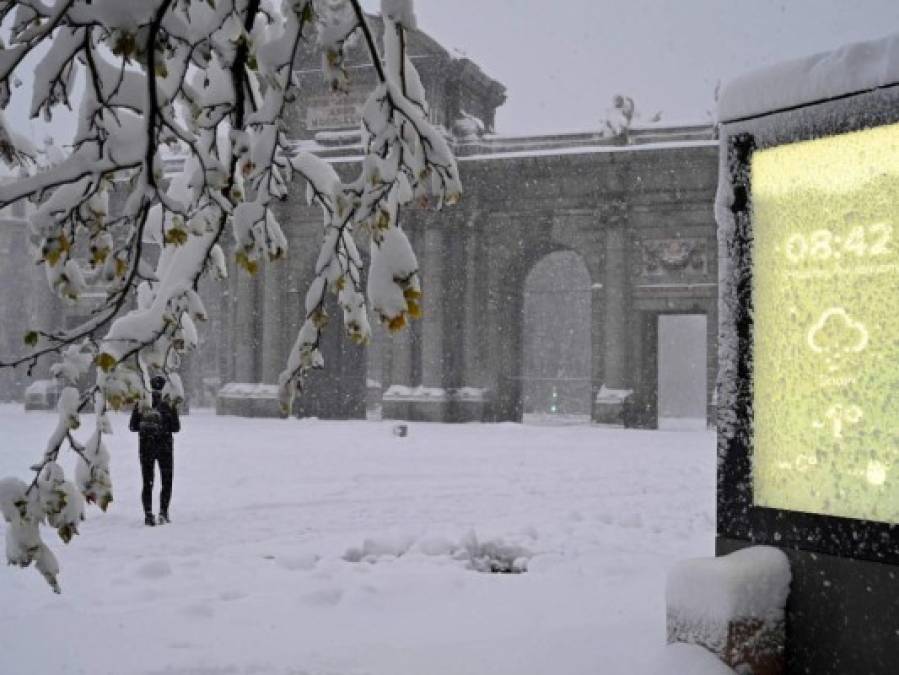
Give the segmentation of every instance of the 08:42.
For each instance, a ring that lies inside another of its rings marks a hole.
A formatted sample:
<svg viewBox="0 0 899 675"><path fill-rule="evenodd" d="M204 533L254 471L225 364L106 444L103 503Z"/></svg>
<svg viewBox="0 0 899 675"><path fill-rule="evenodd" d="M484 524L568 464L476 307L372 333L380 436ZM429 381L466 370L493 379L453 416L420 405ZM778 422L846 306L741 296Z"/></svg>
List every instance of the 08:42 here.
<svg viewBox="0 0 899 675"><path fill-rule="evenodd" d="M825 229L819 229L807 234L795 233L789 236L785 243L785 255L791 263L800 263L807 260L821 260L838 259L843 256L872 257L887 255L892 252L891 245L893 226L887 223L879 222L865 226L856 226L844 236Z"/></svg>

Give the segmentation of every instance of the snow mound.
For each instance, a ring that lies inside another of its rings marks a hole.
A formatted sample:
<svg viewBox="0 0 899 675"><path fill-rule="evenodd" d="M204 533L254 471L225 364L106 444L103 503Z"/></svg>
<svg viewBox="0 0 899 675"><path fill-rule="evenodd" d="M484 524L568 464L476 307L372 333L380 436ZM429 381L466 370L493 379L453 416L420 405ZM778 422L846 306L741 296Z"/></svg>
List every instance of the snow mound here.
<svg viewBox="0 0 899 675"><path fill-rule="evenodd" d="M667 600L668 642L681 642L699 644L732 662L734 657L743 657L750 653L754 655L783 653L785 609L791 578L789 562L782 550L766 546L753 546L722 557L694 559L678 563L669 574L666 594ZM736 645L731 644L736 626L746 636Z"/></svg>
<svg viewBox="0 0 899 675"><path fill-rule="evenodd" d="M729 82L723 87L718 106L718 118L720 122L729 122L770 112L899 83L899 34L876 40L851 44L835 50L781 63L743 75Z"/></svg>
<svg viewBox="0 0 899 675"><path fill-rule="evenodd" d="M789 563L785 554L777 548L766 546L753 546L722 557L692 559L679 562L668 575L667 600L669 611L713 621L753 618L761 619L782 618L791 579Z"/></svg>
<svg viewBox="0 0 899 675"><path fill-rule="evenodd" d="M507 574L526 573L529 560L535 555L524 546L507 542L501 538L490 538L480 541L474 532L470 532L456 543L446 538L436 537L418 539L408 536L401 535L365 539L361 547L348 548L342 557L346 562L357 563L364 562L372 564L397 558L410 554L415 554L433 557L443 556L464 562L468 568L482 573Z"/></svg>

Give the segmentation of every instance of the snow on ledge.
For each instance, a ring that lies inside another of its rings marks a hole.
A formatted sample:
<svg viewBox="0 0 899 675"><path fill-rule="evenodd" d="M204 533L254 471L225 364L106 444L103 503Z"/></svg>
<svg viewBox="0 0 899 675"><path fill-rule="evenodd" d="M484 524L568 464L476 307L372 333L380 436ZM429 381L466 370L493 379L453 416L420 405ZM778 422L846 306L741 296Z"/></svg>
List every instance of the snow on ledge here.
<svg viewBox="0 0 899 675"><path fill-rule="evenodd" d="M254 383L246 383L230 382L221 387L218 392L218 397L227 398L237 398L244 399L248 398L269 399L278 399L279 394L277 385Z"/></svg>
<svg viewBox="0 0 899 675"><path fill-rule="evenodd" d="M791 580L789 561L781 550L771 546L752 546L722 557L690 559L680 562L669 573L666 593L669 612L684 617L715 623L725 623L737 619L776 620L782 618Z"/></svg>
<svg viewBox="0 0 899 675"><path fill-rule="evenodd" d="M629 396L634 393L632 389L619 389L609 388L602 384L595 398L595 402L601 404L617 404L621 403Z"/></svg>
<svg viewBox="0 0 899 675"><path fill-rule="evenodd" d="M475 387L464 387L449 390L439 387L427 387L423 386L411 387L393 384L382 395L383 400L388 401L445 401L449 400L464 401L484 401L486 394L484 389Z"/></svg>
<svg viewBox="0 0 899 675"><path fill-rule="evenodd" d="M718 118L720 122L728 122L850 94L869 90L899 82L899 33L877 40L850 44L835 50L781 63L745 74L725 84L718 105Z"/></svg>

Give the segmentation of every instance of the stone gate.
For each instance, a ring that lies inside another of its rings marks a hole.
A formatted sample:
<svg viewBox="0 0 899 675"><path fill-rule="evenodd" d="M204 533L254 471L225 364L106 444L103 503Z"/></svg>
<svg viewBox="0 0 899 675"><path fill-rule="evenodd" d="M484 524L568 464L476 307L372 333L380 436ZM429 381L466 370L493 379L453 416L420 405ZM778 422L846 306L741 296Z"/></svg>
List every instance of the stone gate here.
<svg viewBox="0 0 899 675"><path fill-rule="evenodd" d="M700 314L707 318L707 414L712 415L713 376L716 371L717 289L716 230L712 207L717 177L717 146L711 125L634 126L614 138L593 132L507 138L494 133L494 112L505 101L505 89L466 58L455 58L423 32L409 36L409 52L428 94L431 120L445 129L459 161L465 195L461 204L441 212L404 208L401 221L419 258L422 277L424 319L393 337L377 326L368 350L349 343L336 325L327 331L322 348L327 368L312 375L297 402L296 414L346 418L359 417L380 406L383 417L447 421L522 419L523 412L524 291L528 273L553 252L570 251L580 257L589 277L589 331L589 370L576 375L589 389L593 420L617 423L623 396L632 391L639 407L639 425L656 424L659 315ZM192 404L214 405L224 414L277 415L276 382L303 318L303 301L321 241L321 215L318 208L305 206L305 186L297 181L279 216L291 250L287 261L268 265L253 279L236 269L225 287L205 282L201 288L211 319L201 337L201 348L185 362L184 381ZM317 152L348 178L356 172L362 152L357 115L376 75L362 53L351 53L348 62L354 88L348 95L333 97L325 88L317 55L310 54L294 78L302 93L285 122L298 147ZM0 247L11 253L24 239L23 224L0 232ZM7 374L0 379L2 397L22 397L23 378ZM20 326L37 319L23 317L8 336L0 332L10 354L21 347ZM11 264L3 272L9 284L42 283L32 272L21 276ZM561 344L544 348L548 358L565 358Z"/></svg>
<svg viewBox="0 0 899 675"><path fill-rule="evenodd" d="M631 390L642 408L641 425L653 426L657 401L657 335L659 314L701 314L707 316L708 415L712 414L716 362L717 298L716 229L712 210L717 174L717 148L711 125L635 127L613 139L594 132L527 137L501 137L493 132L494 111L505 99L504 88L467 59L456 59L421 32L409 44L432 106L431 120L446 127L458 159L465 192L461 205L442 211L404 209L402 223L418 256L422 275L424 320L392 337L379 327L367 352L331 331L324 352L327 370L312 377L298 404L298 414L359 418L380 402L383 417L443 421L522 419L523 293L527 273L548 254L569 249L581 257L590 275L591 353L589 379L594 420L618 422L622 395ZM299 184L281 221L292 249L289 264L268 266L259 279L237 275L224 302L231 323L221 326L221 382L232 382L228 401L219 398L220 410L274 413L274 385L302 317L302 301L322 235L319 209L298 206L305 187ZM303 90L311 93L290 117L290 128L300 146L320 154L349 176L357 169L361 148L356 115L375 75L360 57L351 70L355 87L345 98L331 98L314 63L295 75Z"/></svg>

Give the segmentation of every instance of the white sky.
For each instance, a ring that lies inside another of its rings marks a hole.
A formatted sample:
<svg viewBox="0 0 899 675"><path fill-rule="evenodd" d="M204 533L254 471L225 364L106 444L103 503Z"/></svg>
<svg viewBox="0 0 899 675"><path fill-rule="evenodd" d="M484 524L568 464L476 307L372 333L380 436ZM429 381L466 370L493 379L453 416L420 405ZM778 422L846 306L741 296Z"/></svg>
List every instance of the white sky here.
<svg viewBox="0 0 899 675"><path fill-rule="evenodd" d="M664 122L711 120L716 82L770 63L832 49L848 42L880 37L899 29L899 0L415 0L420 27L453 52L466 55L507 87L508 100L497 114L497 131L503 135L597 129L614 93L632 95L645 119L662 110ZM28 82L7 111L8 120L19 130L39 141L49 133L65 136L72 122L56 121L49 130L40 122L29 122L24 95ZM362 0L367 9L377 11L380 0Z"/></svg>
<svg viewBox="0 0 899 675"><path fill-rule="evenodd" d="M452 51L458 50L480 65L485 72L507 86L508 101L497 114L497 132L508 134L595 129L615 93L629 94L646 118L661 109L665 121L701 121L709 119L716 83L757 67L838 47L845 43L880 37L899 30L899 0L415 0L420 27ZM364 2L372 11L380 5L376 0Z"/></svg>

